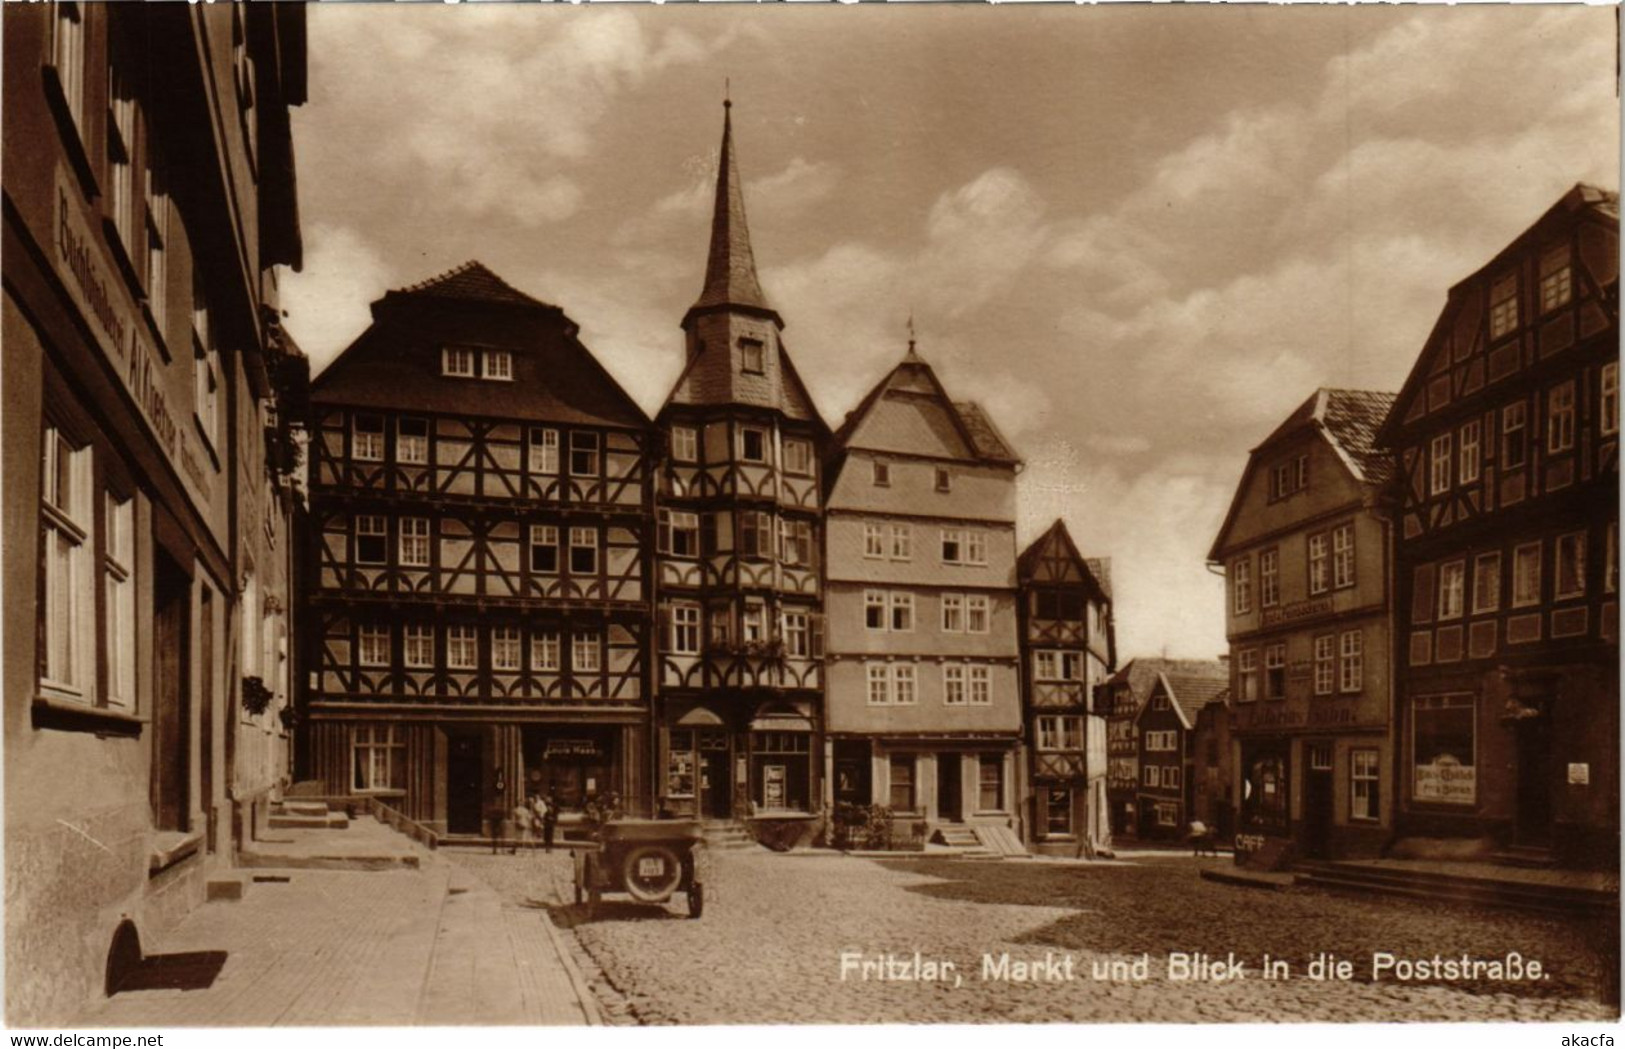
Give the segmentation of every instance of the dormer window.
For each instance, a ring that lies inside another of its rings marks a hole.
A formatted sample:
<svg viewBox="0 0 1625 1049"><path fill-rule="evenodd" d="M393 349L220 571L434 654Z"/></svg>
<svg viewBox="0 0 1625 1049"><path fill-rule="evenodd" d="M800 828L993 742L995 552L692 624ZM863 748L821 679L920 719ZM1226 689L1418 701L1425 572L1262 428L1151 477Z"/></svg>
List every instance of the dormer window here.
<svg viewBox="0 0 1625 1049"><path fill-rule="evenodd" d="M484 378L491 380L504 381L512 381L513 377L512 364L512 355L509 351L489 350L484 352L483 369Z"/></svg>
<svg viewBox="0 0 1625 1049"><path fill-rule="evenodd" d="M765 374L765 355L763 342L758 339L740 339L741 365L741 371L747 374Z"/></svg>
<svg viewBox="0 0 1625 1049"><path fill-rule="evenodd" d="M466 347L448 347L442 349L442 375L452 377L475 377L475 360L474 351Z"/></svg>
<svg viewBox="0 0 1625 1049"><path fill-rule="evenodd" d="M891 486L889 463L875 460L872 464L872 483L876 486Z"/></svg>
<svg viewBox="0 0 1625 1049"><path fill-rule="evenodd" d="M1569 248L1566 244L1549 250L1542 256L1540 268L1540 310L1545 313L1567 304L1572 299L1572 276Z"/></svg>
<svg viewBox="0 0 1625 1049"><path fill-rule="evenodd" d="M1519 322L1516 275L1510 275L1493 284L1490 300L1490 339L1497 339L1515 330Z"/></svg>
<svg viewBox="0 0 1625 1049"><path fill-rule="evenodd" d="M944 467L937 467L935 470L935 489L939 492L950 492L952 487L950 471Z"/></svg>

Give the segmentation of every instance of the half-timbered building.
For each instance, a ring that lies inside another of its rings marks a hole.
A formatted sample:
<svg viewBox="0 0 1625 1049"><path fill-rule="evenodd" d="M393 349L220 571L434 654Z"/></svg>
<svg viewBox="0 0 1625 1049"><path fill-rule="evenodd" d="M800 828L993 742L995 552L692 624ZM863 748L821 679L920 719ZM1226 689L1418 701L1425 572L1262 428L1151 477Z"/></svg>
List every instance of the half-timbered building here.
<svg viewBox="0 0 1625 1049"><path fill-rule="evenodd" d="M515 290L475 261L424 282L388 293L372 305L373 323L313 384L307 639L311 682L308 772L332 794L373 794L429 826L454 834L484 833L489 811L510 810L529 792L555 793L566 811L613 790L632 809L648 807L650 470L648 419L579 341L575 324L558 308Z"/></svg>
<svg viewBox="0 0 1625 1049"><path fill-rule="evenodd" d="M1223 661L1182 661L1186 667L1156 673L1147 699L1136 716L1138 763L1141 778L1136 790L1137 835L1143 839L1170 839L1184 836L1193 817L1195 795L1196 733L1198 715L1210 704L1222 701L1228 686Z"/></svg>
<svg viewBox="0 0 1625 1049"><path fill-rule="evenodd" d="M822 476L828 433L782 339L784 321L768 302L757 277L745 214L741 175L734 155L730 103L726 103L710 244L702 292L683 319L686 364L655 422L661 445L657 520L659 691L658 734L659 806L665 811L717 819L810 816L819 809L822 771Z"/></svg>
<svg viewBox="0 0 1625 1049"><path fill-rule="evenodd" d="M1614 193L1578 184L1485 264L1454 286L1379 437L1396 455L1398 609L1405 641L1399 652L1400 833L1417 840L1466 839L1523 862L1616 863L1619 822L1618 472L1618 197Z"/></svg>
<svg viewBox="0 0 1625 1049"><path fill-rule="evenodd" d="M1109 840L1109 814L1106 793L1106 717L1094 707L1094 696L1114 670L1114 632L1107 561L1082 558L1063 521L1058 518L1017 560L1021 591L1018 609L1022 656L1022 689L1029 749L1029 804L1026 822L1029 844L1039 852L1071 853Z"/></svg>
<svg viewBox="0 0 1625 1049"><path fill-rule="evenodd" d="M1391 474L1391 459L1373 447L1374 434L1395 401L1391 393L1336 389L1318 389L1253 450L1208 559L1227 573L1227 621L1234 707L1235 772L1241 831L1249 844L1280 838L1271 848L1314 859L1377 856L1391 836L1391 706L1390 531L1382 491Z"/></svg>
<svg viewBox="0 0 1625 1049"><path fill-rule="evenodd" d="M953 401L911 342L906 356L870 392L839 429L827 513L829 558L826 597L830 625L828 717L835 801L879 804L940 830L945 823L1016 827L1026 775L1019 769L1021 717L1014 516L1018 458L977 404Z"/></svg>
<svg viewBox="0 0 1625 1049"><path fill-rule="evenodd" d="M1137 801L1141 779L1138 716L1150 697L1151 690L1161 673L1199 676L1217 673L1224 676L1211 661L1136 656L1119 668L1099 690L1095 706L1106 720L1106 788L1110 810L1109 833L1116 835L1138 834Z"/></svg>

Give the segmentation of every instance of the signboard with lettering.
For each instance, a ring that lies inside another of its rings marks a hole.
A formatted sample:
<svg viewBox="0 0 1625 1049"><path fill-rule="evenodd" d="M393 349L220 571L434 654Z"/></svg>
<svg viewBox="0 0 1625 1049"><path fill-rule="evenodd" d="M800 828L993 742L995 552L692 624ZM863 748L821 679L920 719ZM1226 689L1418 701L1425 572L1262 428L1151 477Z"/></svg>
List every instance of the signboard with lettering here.
<svg viewBox="0 0 1625 1049"><path fill-rule="evenodd" d="M1433 763L1415 765L1413 780L1413 799L1419 801L1429 801L1458 804L1473 804L1476 799L1476 767L1462 765L1448 756Z"/></svg>
<svg viewBox="0 0 1625 1049"><path fill-rule="evenodd" d="M764 807L771 809L785 808L786 767L782 765L768 765L763 767Z"/></svg>
<svg viewBox="0 0 1625 1049"><path fill-rule="evenodd" d="M1332 613L1333 609L1333 602L1331 598L1319 598L1289 603L1281 607L1262 610L1261 624L1266 626L1303 619L1313 616Z"/></svg>
<svg viewBox="0 0 1625 1049"><path fill-rule="evenodd" d="M590 739L560 738L549 738L546 743L543 756L544 760L569 757L586 758L599 758L600 752L597 743Z"/></svg>
<svg viewBox="0 0 1625 1049"><path fill-rule="evenodd" d="M1567 767L1568 777L1568 783L1572 785L1589 785L1589 763L1569 763Z"/></svg>

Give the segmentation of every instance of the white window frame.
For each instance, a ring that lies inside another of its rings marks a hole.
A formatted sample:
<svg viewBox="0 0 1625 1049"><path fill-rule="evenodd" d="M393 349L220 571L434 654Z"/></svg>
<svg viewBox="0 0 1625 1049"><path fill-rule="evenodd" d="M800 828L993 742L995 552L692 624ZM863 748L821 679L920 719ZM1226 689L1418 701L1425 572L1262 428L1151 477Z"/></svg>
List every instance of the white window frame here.
<svg viewBox="0 0 1625 1049"><path fill-rule="evenodd" d="M1562 600L1584 596L1587 588L1586 583L1588 532L1581 530L1558 535L1554 541L1554 600ZM1572 585L1564 588L1565 574L1570 574Z"/></svg>
<svg viewBox="0 0 1625 1049"><path fill-rule="evenodd" d="M430 566L431 534L430 520L426 518L410 517L399 518L398 536L398 564L403 567L426 567Z"/></svg>
<svg viewBox="0 0 1625 1049"><path fill-rule="evenodd" d="M966 531L966 564L977 566L987 566L987 535L983 530L971 529Z"/></svg>
<svg viewBox="0 0 1625 1049"><path fill-rule="evenodd" d="M490 633L491 655L491 667L492 671L516 672L522 669L523 658L521 632L518 626L497 625L492 627Z"/></svg>
<svg viewBox="0 0 1625 1049"><path fill-rule="evenodd" d="M1513 555L1512 590L1510 607L1515 608L1529 607L1541 604L1542 574L1542 542L1519 544L1514 548ZM1532 575L1526 578L1525 571L1527 567L1533 567ZM1532 585L1533 593L1529 594L1526 585Z"/></svg>
<svg viewBox="0 0 1625 1049"><path fill-rule="evenodd" d="M740 426L738 432L738 460L743 463L751 463L764 464L770 460L769 442L769 431L765 428L757 426ZM760 447L760 454L753 457L748 452L748 435L754 435L758 438Z"/></svg>
<svg viewBox="0 0 1625 1049"><path fill-rule="evenodd" d="M1256 648L1239 649L1236 654L1236 662L1238 678L1238 702L1252 702L1260 699L1261 687L1259 673L1259 652Z"/></svg>
<svg viewBox="0 0 1625 1049"><path fill-rule="evenodd" d="M86 71L85 40L86 30L83 5L75 0L61 0L55 6L55 16L52 23L50 64L62 93L69 117L82 138L85 125L85 81Z"/></svg>
<svg viewBox="0 0 1625 1049"><path fill-rule="evenodd" d="M1342 631L1339 637L1339 659L1338 663L1339 683L1339 693L1352 694L1363 691L1364 678L1363 651L1363 633L1359 630Z"/></svg>
<svg viewBox="0 0 1625 1049"><path fill-rule="evenodd" d="M894 523L888 526L889 536L889 559L896 561L912 561L912 527L907 524Z"/></svg>
<svg viewBox="0 0 1625 1049"><path fill-rule="evenodd" d="M1356 748L1349 751L1350 769L1350 819L1360 821L1380 821L1380 752L1373 748Z"/></svg>
<svg viewBox="0 0 1625 1049"><path fill-rule="evenodd" d="M1473 614L1492 613L1500 610L1501 586L1501 553L1497 551L1477 554L1474 559L1472 610ZM1493 570L1487 571L1485 566L1493 566ZM1485 585L1487 575L1489 585Z"/></svg>
<svg viewBox="0 0 1625 1049"><path fill-rule="evenodd" d="M803 659L811 656L811 619L809 613L802 611L786 611L781 614L781 633L783 638L785 655L790 658Z"/></svg>
<svg viewBox="0 0 1625 1049"><path fill-rule="evenodd" d="M598 478L602 471L602 442L599 434L595 431L571 430L569 438L569 469L571 477Z"/></svg>
<svg viewBox="0 0 1625 1049"><path fill-rule="evenodd" d="M700 650L701 606L696 602L681 601L673 603L670 609L670 625L667 643L669 652L678 655L698 655Z"/></svg>
<svg viewBox="0 0 1625 1049"><path fill-rule="evenodd" d="M899 662L891 665L891 705L912 706L917 704L918 694L918 676L916 663L908 662Z"/></svg>
<svg viewBox="0 0 1625 1049"><path fill-rule="evenodd" d="M1521 468L1528 462L1528 447L1527 430L1528 408L1527 401L1517 400L1504 405L1501 412L1502 424L1501 466L1503 470ZM1514 433L1518 437L1518 454L1515 461L1512 453Z"/></svg>
<svg viewBox="0 0 1625 1049"><path fill-rule="evenodd" d="M530 640L530 665L532 672L556 673L560 671L562 650L560 633L556 630L546 629L532 632Z"/></svg>
<svg viewBox="0 0 1625 1049"><path fill-rule="evenodd" d="M1285 698L1286 692L1285 669L1286 665L1285 652L1286 646L1284 642L1278 642L1265 646L1263 652L1264 676L1265 682L1264 691L1266 699L1277 700ZM1281 670L1281 687L1279 691L1271 691L1270 684L1270 670Z"/></svg>
<svg viewBox="0 0 1625 1049"><path fill-rule="evenodd" d="M1476 483L1481 477L1481 421L1475 419L1467 422L1460 428L1458 446L1458 480L1463 485Z"/></svg>
<svg viewBox="0 0 1625 1049"><path fill-rule="evenodd" d="M967 669L966 665L961 663L946 663L943 667L944 704L950 706L963 706L968 704Z"/></svg>
<svg viewBox="0 0 1625 1049"><path fill-rule="evenodd" d="M488 349L482 353L482 377L487 380L512 382L514 378L512 351Z"/></svg>
<svg viewBox="0 0 1625 1049"><path fill-rule="evenodd" d="M387 565L389 557L388 552L388 518L382 515L370 514L359 514L354 516L355 540L355 551L354 563L358 565L379 566ZM380 549L382 555L376 560L364 560L361 555L363 537L381 537Z"/></svg>
<svg viewBox="0 0 1625 1049"><path fill-rule="evenodd" d="M942 563L946 565L957 565L965 563L965 534L963 529L941 529L940 534L940 550Z"/></svg>
<svg viewBox="0 0 1625 1049"><path fill-rule="evenodd" d="M446 626L446 656L445 665L448 670L463 671L473 671L478 669L478 631L476 627L465 624L451 624Z"/></svg>
<svg viewBox="0 0 1625 1049"><path fill-rule="evenodd" d="M966 598L966 632L973 634L989 634L991 627L991 604L989 594L968 594Z"/></svg>
<svg viewBox="0 0 1625 1049"><path fill-rule="evenodd" d="M599 534L597 529L593 527L571 526L569 530L569 570L572 575L590 576L599 574L601 560L599 546ZM578 568L576 562L576 551L591 551L592 565L586 568Z"/></svg>
<svg viewBox="0 0 1625 1049"><path fill-rule="evenodd" d="M442 348L442 375L448 377L459 377L472 378L476 377L475 351L471 347L446 346Z"/></svg>
<svg viewBox="0 0 1625 1049"><path fill-rule="evenodd" d="M1576 383L1570 378L1547 389L1547 454L1561 454L1573 450L1575 443L1575 432L1576 406L1575 397Z"/></svg>
<svg viewBox="0 0 1625 1049"><path fill-rule="evenodd" d="M397 436L396 445L396 462L406 465L427 465L429 461L429 420L421 417L399 417L396 421ZM424 427L422 435L408 435L403 428L409 423L420 424Z"/></svg>
<svg viewBox="0 0 1625 1049"><path fill-rule="evenodd" d="M698 452L699 446L698 431L695 427L679 425L674 425L671 430L672 454L673 461L687 463L697 463L699 458Z"/></svg>
<svg viewBox="0 0 1625 1049"><path fill-rule="evenodd" d="M872 662L866 664L866 693L868 706L881 706L890 705L890 674L886 664Z"/></svg>
<svg viewBox="0 0 1625 1049"><path fill-rule="evenodd" d="M603 668L603 635L601 631L588 629L572 632L571 672L576 675L601 673Z"/></svg>
<svg viewBox="0 0 1625 1049"><path fill-rule="evenodd" d="M1279 570L1280 560L1278 548L1270 548L1259 553L1259 592L1260 608L1276 608L1280 603L1280 574Z"/></svg>
<svg viewBox="0 0 1625 1049"><path fill-rule="evenodd" d="M1249 615L1252 610L1252 561L1250 555L1236 559L1231 566L1231 582L1233 615Z"/></svg>
<svg viewBox="0 0 1625 1049"><path fill-rule="evenodd" d="M991 668L984 664L970 664L967 670L968 696L968 704L974 706L992 706Z"/></svg>
<svg viewBox="0 0 1625 1049"><path fill-rule="evenodd" d="M404 755L405 743L396 726L391 724L360 724L355 727L352 739L352 785L355 790L364 793L395 790L405 785L394 783L392 772L394 768L397 751Z"/></svg>
<svg viewBox="0 0 1625 1049"><path fill-rule="evenodd" d="M887 595L885 591L874 589L864 590L865 624L866 629L873 632L882 632L886 630L889 619Z"/></svg>
<svg viewBox="0 0 1625 1049"><path fill-rule="evenodd" d="M1336 636L1329 633L1317 635L1313 638L1313 666L1314 672L1313 687L1315 696L1328 696L1334 694L1336 682Z"/></svg>
<svg viewBox="0 0 1625 1049"><path fill-rule="evenodd" d="M781 445L784 459L784 472L790 475L808 477L813 476L813 450L812 443L804 438L785 437Z"/></svg>
<svg viewBox="0 0 1625 1049"><path fill-rule="evenodd" d="M963 633L965 629L965 595L956 593L943 593L941 597L941 630L946 633Z"/></svg>
<svg viewBox="0 0 1625 1049"><path fill-rule="evenodd" d="M1331 533L1333 553L1333 589L1346 589L1354 586L1356 582L1356 541L1353 523L1344 523L1333 528Z"/></svg>
<svg viewBox="0 0 1625 1049"><path fill-rule="evenodd" d="M904 591L890 591L888 597L887 628L889 632L912 633L914 629L915 615L915 602L913 593Z"/></svg>
<svg viewBox="0 0 1625 1049"><path fill-rule="evenodd" d="M885 557L885 536L884 527L880 524L872 522L865 522L863 526L864 530L864 558L881 559Z"/></svg>
<svg viewBox="0 0 1625 1049"><path fill-rule="evenodd" d="M1464 615L1465 607L1466 563L1462 558L1440 563L1437 580L1438 600L1436 611L1436 619L1441 622L1452 619L1459 619Z"/></svg>
<svg viewBox="0 0 1625 1049"><path fill-rule="evenodd" d="M532 428L529 433L529 444L527 462L529 472L533 474L556 476L559 472L560 433L556 428Z"/></svg>
<svg viewBox="0 0 1625 1049"><path fill-rule="evenodd" d="M432 626L425 624L404 624L403 629L403 667L410 669L428 669L434 667L434 632Z"/></svg>
<svg viewBox="0 0 1625 1049"><path fill-rule="evenodd" d="M561 564L558 527L554 525L532 524L529 529L529 538L527 556L527 564L532 575L556 576L560 574ZM553 565L551 569L537 567L537 550L551 550Z"/></svg>
<svg viewBox="0 0 1625 1049"><path fill-rule="evenodd" d="M1320 532L1309 535L1307 543L1308 564L1307 568L1308 590L1311 595L1317 595L1329 592L1331 587L1330 541L1328 533Z"/></svg>
<svg viewBox="0 0 1625 1049"><path fill-rule="evenodd" d="M383 462L385 458L385 450L387 426L384 416L377 413L355 413L351 418L352 438L351 457L354 462ZM375 420L377 425L377 429L363 429L363 420Z"/></svg>
<svg viewBox="0 0 1625 1049"><path fill-rule="evenodd" d="M1452 446L1453 436L1450 431L1434 436L1430 444L1430 473L1429 492L1433 497L1449 492L1451 485Z"/></svg>

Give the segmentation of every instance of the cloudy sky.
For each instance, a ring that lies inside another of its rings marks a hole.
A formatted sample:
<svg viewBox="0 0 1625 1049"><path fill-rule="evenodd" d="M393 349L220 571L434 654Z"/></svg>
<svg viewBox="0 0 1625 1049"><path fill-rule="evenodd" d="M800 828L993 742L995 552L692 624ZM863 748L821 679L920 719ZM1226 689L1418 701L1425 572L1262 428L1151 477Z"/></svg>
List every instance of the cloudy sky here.
<svg viewBox="0 0 1625 1049"><path fill-rule="evenodd" d="M1614 11L1605 7L1189 7L684 5L604 7L412 4L311 6L311 100L295 118L307 265L285 285L289 327L321 368L365 328L371 299L474 258L581 323L584 340L647 411L658 408L681 366L680 317L700 291L725 76L732 80L736 140L761 283L787 322L785 341L832 427L903 353L911 310L923 352L954 395L981 400L1022 454L1020 542L1063 515L1086 553L1113 558L1120 653L1212 656L1224 648L1221 585L1203 563L1250 448L1319 385L1398 390L1451 283L1477 267L1578 180L1619 186Z"/></svg>

